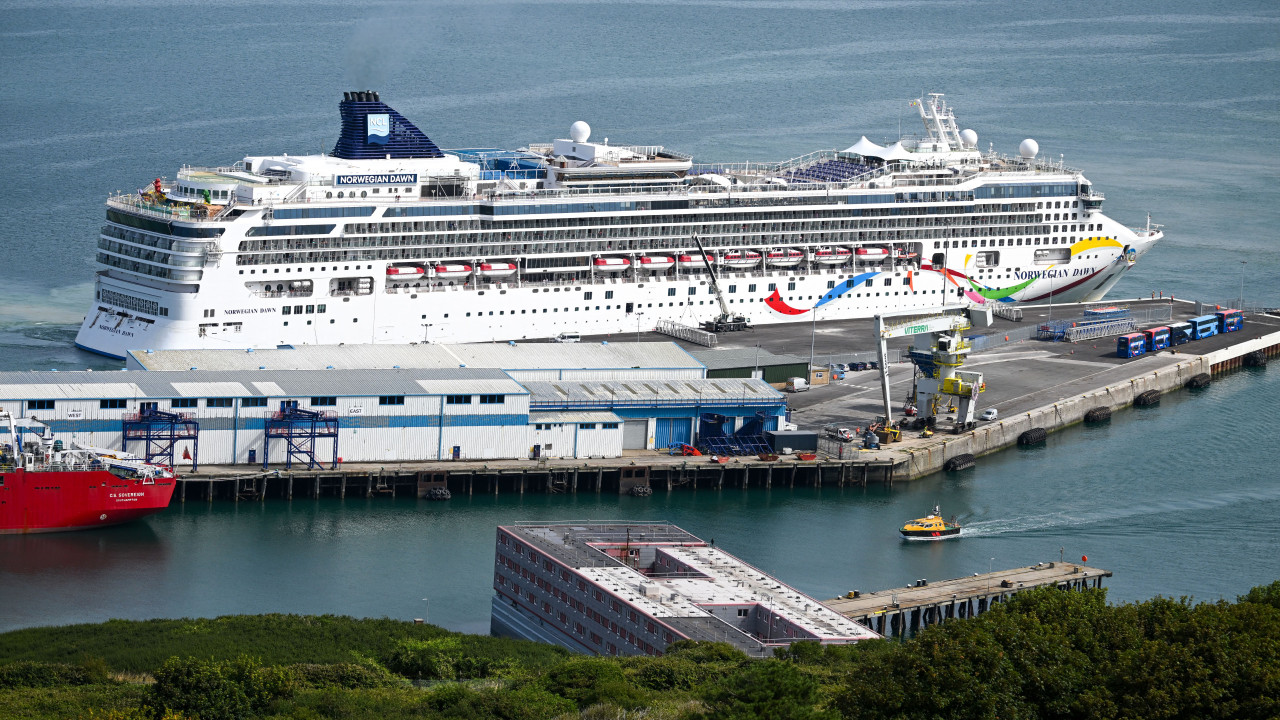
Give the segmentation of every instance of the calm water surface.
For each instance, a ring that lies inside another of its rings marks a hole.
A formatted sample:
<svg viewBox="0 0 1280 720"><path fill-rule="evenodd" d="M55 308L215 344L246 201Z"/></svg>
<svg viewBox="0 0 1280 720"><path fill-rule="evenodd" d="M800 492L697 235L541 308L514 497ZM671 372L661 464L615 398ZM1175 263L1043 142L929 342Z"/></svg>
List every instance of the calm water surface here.
<svg viewBox="0 0 1280 720"><path fill-rule="evenodd" d="M94 253L107 193L136 188L184 163L224 166L250 153L314 153L333 146L342 90L374 88L443 147L516 147L561 136L579 118L616 143L661 143L707 160L777 160L917 129L907 101L927 91L946 91L964 126L1010 154L1026 136L1078 168L1107 196L1105 212L1127 224L1165 222L1169 236L1115 289L1117 297L1164 293L1280 306L1278 103L1280 99L1280 9L1266 2L1114 2L1088 8L1051 2L894 1L460 2L269 0L0 0L0 338L0 369L120 367L70 346L91 297ZM1060 432L1043 449L1002 453L972 472L889 489L699 492L647 498L463 497L442 505L400 500L188 505L126 528L46 537L0 538L0 628L106 619L281 611L422 617L460 630L485 631L495 525L529 519L624 518L670 520L820 597L944 577L1083 554L1115 572L1113 598L1190 594L1203 599L1229 597L1280 576L1276 557L1280 454L1264 422L1280 401L1280 376L1273 370L1221 379L1206 393L1168 397L1158 409L1119 413L1109 427ZM894 539L894 527L936 504L967 519L971 532L957 542L905 545Z"/></svg>

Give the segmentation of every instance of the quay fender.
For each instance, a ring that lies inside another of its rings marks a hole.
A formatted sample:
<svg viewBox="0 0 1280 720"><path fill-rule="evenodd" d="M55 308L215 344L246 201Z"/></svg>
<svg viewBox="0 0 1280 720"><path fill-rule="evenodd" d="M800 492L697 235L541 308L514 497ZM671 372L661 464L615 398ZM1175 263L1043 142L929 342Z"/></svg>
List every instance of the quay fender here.
<svg viewBox="0 0 1280 720"><path fill-rule="evenodd" d="M1161 394L1159 390L1148 390L1139 394L1134 400L1134 406L1153 406L1159 404Z"/></svg>
<svg viewBox="0 0 1280 720"><path fill-rule="evenodd" d="M1208 387L1211 383L1211 375L1207 373L1200 373L1191 377L1186 383L1186 387L1192 389L1198 389Z"/></svg>
<svg viewBox="0 0 1280 720"><path fill-rule="evenodd" d="M944 464L943 469L950 472L955 472L975 467L976 465L976 458L971 454L967 453L963 453L949 459Z"/></svg>
<svg viewBox="0 0 1280 720"><path fill-rule="evenodd" d="M1084 420L1087 423L1100 423L1109 421L1112 414L1111 407L1102 406L1090 409L1085 413Z"/></svg>
<svg viewBox="0 0 1280 720"><path fill-rule="evenodd" d="M1047 438L1047 432L1045 428L1041 427L1037 427L1023 432L1018 436L1017 443L1020 446L1030 446L1045 443Z"/></svg>

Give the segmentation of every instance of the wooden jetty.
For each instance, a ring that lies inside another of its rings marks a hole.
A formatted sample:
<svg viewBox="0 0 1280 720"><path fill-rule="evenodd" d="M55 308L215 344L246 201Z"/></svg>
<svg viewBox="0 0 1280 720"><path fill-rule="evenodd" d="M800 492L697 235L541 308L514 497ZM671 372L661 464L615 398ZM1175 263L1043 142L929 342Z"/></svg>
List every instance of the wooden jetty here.
<svg viewBox="0 0 1280 720"><path fill-rule="evenodd" d="M936 582L920 581L911 586L865 593L852 591L844 597L826 601L828 607L886 637L905 637L933 624L953 619L974 617L1023 590L1039 587L1055 587L1066 590L1079 590L1101 587L1103 578L1113 576L1110 571L1070 562L1051 562Z"/></svg>
<svg viewBox="0 0 1280 720"><path fill-rule="evenodd" d="M202 500L224 499L233 501L279 499L334 497L423 497L425 488L441 487L455 496L538 493L553 494L604 493L616 494L761 488L822 487L864 487L869 483L893 484L896 466L905 462L877 458L760 461L753 458L734 458L722 464L703 457L681 458L646 452L629 457L602 459L454 461L387 464L345 464L335 469L275 469L263 471L260 466L201 466L198 472L180 473L179 502L187 502L189 493Z"/></svg>

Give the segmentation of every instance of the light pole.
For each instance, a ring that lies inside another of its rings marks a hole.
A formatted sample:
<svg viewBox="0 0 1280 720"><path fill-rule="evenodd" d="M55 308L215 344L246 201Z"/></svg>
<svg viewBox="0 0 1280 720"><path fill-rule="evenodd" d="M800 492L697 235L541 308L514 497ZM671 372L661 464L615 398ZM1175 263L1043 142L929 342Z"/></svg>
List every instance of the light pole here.
<svg viewBox="0 0 1280 720"><path fill-rule="evenodd" d="M637 312L636 315L637 322L636 341L638 344L640 341L641 323L641 319L644 314L643 312Z"/></svg>
<svg viewBox="0 0 1280 720"><path fill-rule="evenodd" d="M433 325L430 323L422 323L421 325L424 329L424 338L423 343L428 345L429 341L429 328Z"/></svg>
<svg viewBox="0 0 1280 720"><path fill-rule="evenodd" d="M989 595L992 569L993 567L994 558L989 558L989 569L987 579L987 594ZM988 606L989 604L989 598L988 600Z"/></svg>
<svg viewBox="0 0 1280 720"><path fill-rule="evenodd" d="M805 379L806 383L810 382L813 370L816 333L816 328L817 308L815 307L811 312L813 313L811 331L811 346L808 366Z"/></svg>
<svg viewBox="0 0 1280 720"><path fill-rule="evenodd" d="M1237 309L1243 309L1243 291L1245 268L1247 261L1240 261L1241 265L1240 295L1237 307Z"/></svg>
<svg viewBox="0 0 1280 720"><path fill-rule="evenodd" d="M429 624L429 598L425 597L421 599L427 604L427 609L424 618L424 623Z"/></svg>

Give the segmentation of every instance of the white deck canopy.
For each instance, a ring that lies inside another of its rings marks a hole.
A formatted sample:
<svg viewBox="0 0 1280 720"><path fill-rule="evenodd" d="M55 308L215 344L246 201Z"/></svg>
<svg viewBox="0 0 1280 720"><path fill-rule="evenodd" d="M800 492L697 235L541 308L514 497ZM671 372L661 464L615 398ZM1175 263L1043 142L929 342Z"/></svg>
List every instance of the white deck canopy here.
<svg viewBox="0 0 1280 720"><path fill-rule="evenodd" d="M867 136L862 136L860 140L852 146L842 152L865 156L876 157L882 157L882 153L886 150L884 147L868 140Z"/></svg>

